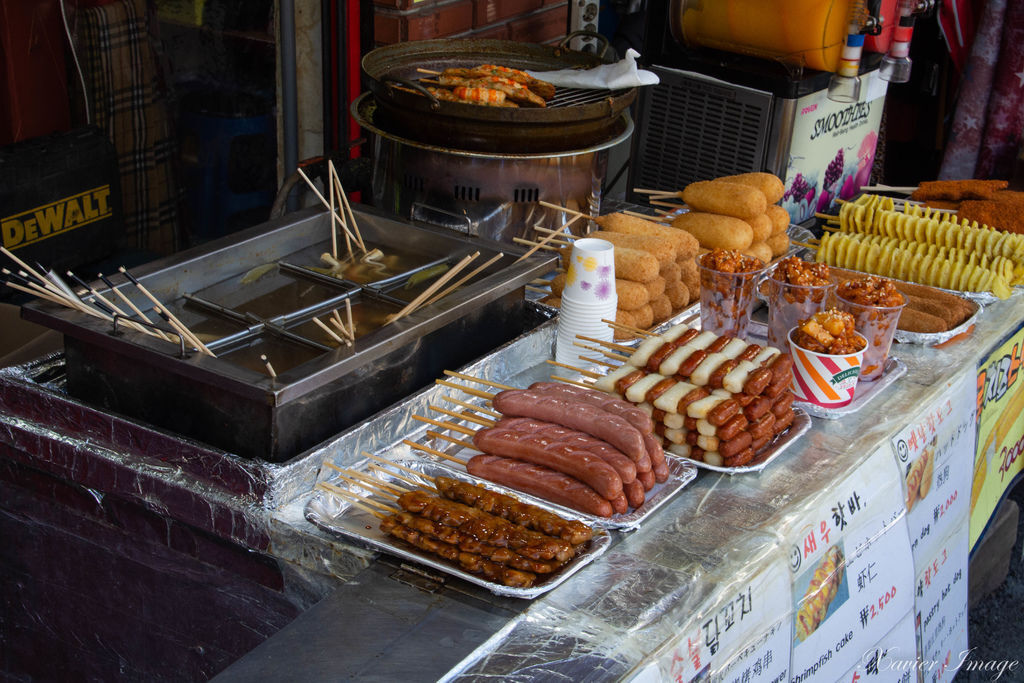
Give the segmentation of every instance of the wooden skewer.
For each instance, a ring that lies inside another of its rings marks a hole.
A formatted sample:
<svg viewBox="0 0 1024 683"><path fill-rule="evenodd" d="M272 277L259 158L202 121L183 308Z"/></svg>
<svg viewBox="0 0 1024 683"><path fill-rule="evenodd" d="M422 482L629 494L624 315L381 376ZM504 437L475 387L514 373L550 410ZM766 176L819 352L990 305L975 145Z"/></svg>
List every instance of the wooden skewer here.
<svg viewBox="0 0 1024 683"><path fill-rule="evenodd" d="M592 389L593 387L589 384L579 381L555 375L551 375L552 379L574 385L584 388Z"/></svg>
<svg viewBox="0 0 1024 683"><path fill-rule="evenodd" d="M338 476L349 484L359 487L370 490L370 495L379 495L397 498L397 495L389 491L382 491L375 483L361 481L364 475L340 468L335 468L338 472ZM381 506L383 505L368 498L363 498L367 503Z"/></svg>
<svg viewBox="0 0 1024 683"><path fill-rule="evenodd" d="M509 385L503 384L496 382L449 370L445 370L443 374L456 378L474 382L488 386L504 390L511 390L515 388Z"/></svg>
<svg viewBox="0 0 1024 683"><path fill-rule="evenodd" d="M400 311L389 318L388 322L392 322L408 315L424 304L428 299L479 255L478 251L465 257L447 272L440 277Z"/></svg>
<svg viewBox="0 0 1024 683"><path fill-rule="evenodd" d="M464 465L464 461L432 448L409 440L403 440L403 443L415 449L423 451L449 461Z"/></svg>
<svg viewBox="0 0 1024 683"><path fill-rule="evenodd" d="M27 271L22 270L17 275L25 283L10 282L6 283L12 288L36 296L106 321L112 321L112 317L76 298L72 298L53 285L45 286L32 281ZM2 269L4 275L15 276L10 270Z"/></svg>
<svg viewBox="0 0 1024 683"><path fill-rule="evenodd" d="M882 184L865 186L860 188L861 192L883 191L888 192L912 193L919 188L916 186L890 186Z"/></svg>
<svg viewBox="0 0 1024 683"><path fill-rule="evenodd" d="M602 359L595 358L585 357L580 356L581 359L594 364L603 366L612 369L616 369L621 367L621 363L615 364L608 362Z"/></svg>
<svg viewBox="0 0 1024 683"><path fill-rule="evenodd" d="M345 299L347 325L349 330L349 335L354 342L356 329L353 319L351 301L349 297Z"/></svg>
<svg viewBox="0 0 1024 683"><path fill-rule="evenodd" d="M529 285L525 285L525 290L527 291L544 294L549 294L551 290L547 289L533 286Z"/></svg>
<svg viewBox="0 0 1024 683"><path fill-rule="evenodd" d="M425 488L423 485L409 478L395 472L375 463L370 463L369 468L370 470L381 473L410 485L412 488ZM396 485L392 485L394 489L404 492L409 490Z"/></svg>
<svg viewBox="0 0 1024 683"><path fill-rule="evenodd" d="M413 415L412 419L443 428L452 430L470 436L474 435L476 431L464 426L433 419L418 415Z"/></svg>
<svg viewBox="0 0 1024 683"><path fill-rule="evenodd" d="M562 248L548 244L543 244L539 242L534 242L523 238L515 237L511 239L516 244L529 245L537 249L542 249L550 251L560 252Z"/></svg>
<svg viewBox="0 0 1024 683"><path fill-rule="evenodd" d="M369 476L363 473L349 469L340 468L330 463L325 463L330 467L356 481L377 490L377 494L397 498L400 494L405 492L405 490L378 479Z"/></svg>
<svg viewBox="0 0 1024 683"><path fill-rule="evenodd" d="M646 330L624 324L608 319L601 319L601 321L616 329L631 332L640 336L649 337L656 336L654 333Z"/></svg>
<svg viewBox="0 0 1024 683"><path fill-rule="evenodd" d="M538 201L538 204L542 206L578 216L586 216L586 214L576 210L570 209L566 207L544 201Z"/></svg>
<svg viewBox="0 0 1024 683"><path fill-rule="evenodd" d="M424 68L416 68L417 72L429 75L441 75L441 72Z"/></svg>
<svg viewBox="0 0 1024 683"><path fill-rule="evenodd" d="M140 282L128 273L127 269L122 265L118 271L125 275L154 305L155 310L165 316L169 323L186 339L202 352L214 358L215 356L206 345L179 320Z"/></svg>
<svg viewBox="0 0 1024 683"><path fill-rule="evenodd" d="M143 313L120 289L116 287L100 272L97 277L107 285L113 293L117 296L141 319L149 323L153 322L150 318ZM170 335L158 329L150 330L162 338L169 342L174 342Z"/></svg>
<svg viewBox="0 0 1024 683"><path fill-rule="evenodd" d="M361 454L366 457L379 463L406 471L413 474L424 476L420 472L396 462L391 461L372 454L366 451L361 451Z"/></svg>
<svg viewBox="0 0 1024 683"><path fill-rule="evenodd" d="M364 254L368 251L363 240L350 204L340 182L340 178L335 170L335 182L339 192L341 202L348 215L352 230L356 241ZM329 161L329 166L333 168L333 161Z"/></svg>
<svg viewBox="0 0 1024 683"><path fill-rule="evenodd" d="M0 245L0 252L7 256L21 267L22 269L42 283L42 286L49 290L54 294L66 298L64 293L46 278L10 251L4 247Z"/></svg>
<svg viewBox="0 0 1024 683"><path fill-rule="evenodd" d="M263 362L268 373L272 379L277 377L277 374L272 365L269 361L267 355L263 354L260 357L261 361Z"/></svg>
<svg viewBox="0 0 1024 683"><path fill-rule="evenodd" d="M493 399L495 394L481 391L473 388L439 379L436 379L435 384L441 385L460 390L467 394L486 399Z"/></svg>
<svg viewBox="0 0 1024 683"><path fill-rule="evenodd" d="M429 300L425 305L430 305L443 298L461 286L491 265L506 255L503 252L496 255L470 272L470 273L463 277Z"/></svg>
<svg viewBox="0 0 1024 683"><path fill-rule="evenodd" d="M429 408L435 411L458 419L462 419L472 423L487 427L491 427L495 425L495 421L449 410L438 406L430 405Z"/></svg>
<svg viewBox="0 0 1024 683"><path fill-rule="evenodd" d="M84 286L89 295L93 296L96 301L101 302L110 311L125 319L125 324L131 328L142 333L160 338L165 339L161 331L148 328L141 325L133 321L113 302L109 300L93 287L76 276L70 270L65 272L69 278ZM97 307L100 307L97 302Z"/></svg>
<svg viewBox="0 0 1024 683"><path fill-rule="evenodd" d="M343 228L346 250L350 258L354 257L352 246L354 240L354 236L349 228L343 212L340 210L342 206L338 206L340 217L339 223ZM340 178L337 173L337 171L332 162L329 165L329 175L331 186L331 191L332 197L338 196L340 201L340 195L344 193L340 183Z"/></svg>
<svg viewBox="0 0 1024 683"><path fill-rule="evenodd" d="M463 439L459 439L450 435L432 431L428 431L427 434L431 437L449 441L454 444L473 450L478 450L472 442Z"/></svg>
<svg viewBox="0 0 1024 683"><path fill-rule="evenodd" d="M315 316L310 319L327 334L340 344L346 344L346 340L341 337L332 330Z"/></svg>
<svg viewBox="0 0 1024 683"><path fill-rule="evenodd" d="M576 371L577 372L584 376L596 379L602 376L602 375L566 364L548 359L546 363L559 367Z"/></svg>
<svg viewBox="0 0 1024 683"><path fill-rule="evenodd" d="M818 245L813 244L805 242L790 239L790 244L800 247L806 248L810 250L815 251L818 249Z"/></svg>
<svg viewBox="0 0 1024 683"><path fill-rule="evenodd" d="M586 341L599 344L601 346L631 354L636 350L631 347L603 340L582 335L577 335L576 338Z"/></svg>
<svg viewBox="0 0 1024 683"><path fill-rule="evenodd" d="M307 175L301 168L296 168L297 172L322 203L324 207L330 210L331 204L319 191ZM341 216L335 211L331 211L331 216L332 222L340 226L348 238L355 239L350 235L348 227L344 222Z"/></svg>
<svg viewBox="0 0 1024 683"><path fill-rule="evenodd" d="M624 215L643 219L660 224L664 224L664 218L671 212L660 213L656 215L652 215L634 211L627 211L629 210L620 212Z"/></svg>
<svg viewBox="0 0 1024 683"><path fill-rule="evenodd" d="M332 164L329 169L329 179L331 186L329 194L329 205L328 209L332 217L335 213L335 194L333 185L334 175L334 168ZM331 222L331 253L333 258L337 260L338 258L337 231L333 219ZM351 250L349 247L349 252L351 256Z"/></svg>
<svg viewBox="0 0 1024 683"><path fill-rule="evenodd" d="M350 493L338 487L325 482L317 483L317 488L342 498L354 505L380 519L386 519L388 516L368 506L371 504L378 506L393 513L398 511L397 509L365 499L359 496Z"/></svg>
<svg viewBox="0 0 1024 683"><path fill-rule="evenodd" d="M478 412L482 414L489 415L498 418L503 417L500 412L481 406L466 402L447 395L443 395L440 397L444 400L474 411Z"/></svg>
<svg viewBox="0 0 1024 683"><path fill-rule="evenodd" d="M574 341L572 345L582 348L600 353L606 357L614 359L623 362L629 358L622 355L606 349L603 349Z"/></svg>
<svg viewBox="0 0 1024 683"><path fill-rule="evenodd" d="M520 257L517 262L521 261L533 254L537 250L545 247L548 242L553 240L556 235L563 232L567 235L569 235L567 228L575 221L584 215L580 213L574 216L559 227L557 231L552 232Z"/></svg>
<svg viewBox="0 0 1024 683"><path fill-rule="evenodd" d="M633 191L640 194L665 194L672 195L677 194L677 191L671 190L643 189L645 188L634 188Z"/></svg>
<svg viewBox="0 0 1024 683"><path fill-rule="evenodd" d="M60 298L46 290L41 291L12 282L8 281L4 283L12 289L26 293L52 302L63 306L71 307L68 300L64 298ZM95 317L101 317L96 313L89 313Z"/></svg>
<svg viewBox="0 0 1024 683"><path fill-rule="evenodd" d="M685 206L682 204L658 200L651 200L649 203L653 206L658 206L671 209L674 211L663 212L659 214L663 220L669 214ZM648 219L653 219L653 216L648 216Z"/></svg>

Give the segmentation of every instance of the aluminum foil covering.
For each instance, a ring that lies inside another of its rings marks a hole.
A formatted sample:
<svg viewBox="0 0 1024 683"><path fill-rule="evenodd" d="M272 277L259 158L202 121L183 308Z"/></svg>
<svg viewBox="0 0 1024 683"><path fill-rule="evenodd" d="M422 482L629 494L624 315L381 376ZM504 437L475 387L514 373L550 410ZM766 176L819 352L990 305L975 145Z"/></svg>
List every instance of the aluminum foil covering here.
<svg viewBox="0 0 1024 683"><path fill-rule="evenodd" d="M319 489L306 505L306 518L320 527L375 550L383 551L400 558L418 563L483 587L498 595L520 598L534 598L555 588L607 550L611 542L609 532L597 528L594 535L568 563L552 574L538 574L537 583L529 588L510 587L488 580L464 570L457 565L397 539L380 530L378 519L366 508L370 503L354 504L351 497L355 496L364 501L374 502L377 491L373 484L359 483L338 479L332 482L334 490L343 490L348 496L334 493L329 489ZM434 476L447 476L475 483L480 481L467 475L460 475L419 460L407 460L396 464L406 469L389 473L379 470L371 470L364 465L358 470L378 481L405 489L410 489L409 481L413 481L426 488L432 487ZM500 492L509 494L568 519L582 519L569 511L549 505L539 499L522 496L498 487L491 487ZM420 475L412 474L408 470L415 470Z"/></svg>
<svg viewBox="0 0 1024 683"><path fill-rule="evenodd" d="M858 381L852 401L844 406L834 408L830 408L803 401L794 401L794 406L798 406L813 416L826 419L839 419L845 416L861 411L896 381L907 372L907 367L900 359L890 355L886 360L882 374L877 380L869 382Z"/></svg>
<svg viewBox="0 0 1024 683"><path fill-rule="evenodd" d="M946 342L960 335L968 332L975 323L983 308L981 303L973 301L976 311L959 325L944 332L932 333L918 333L897 329L894 336L895 340L902 343L917 344L929 346L935 346Z"/></svg>
<svg viewBox="0 0 1024 683"><path fill-rule="evenodd" d="M756 472L762 471L810 429L811 421L807 413L802 409L794 408L794 416L792 424L786 431L779 435L755 457L754 461L746 465L737 467L717 466L702 461L684 457L683 459L691 463L698 468L731 475Z"/></svg>

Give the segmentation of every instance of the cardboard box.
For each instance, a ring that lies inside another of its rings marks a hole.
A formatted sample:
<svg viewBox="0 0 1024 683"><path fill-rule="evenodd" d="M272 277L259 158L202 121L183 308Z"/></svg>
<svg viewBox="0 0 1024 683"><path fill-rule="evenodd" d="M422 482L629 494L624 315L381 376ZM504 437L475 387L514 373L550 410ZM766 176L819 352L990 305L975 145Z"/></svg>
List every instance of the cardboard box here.
<svg viewBox="0 0 1024 683"><path fill-rule="evenodd" d="M559 40L566 35L568 19L568 2L559 6L544 10L512 21L509 25L509 39L513 41L540 44L544 44Z"/></svg>

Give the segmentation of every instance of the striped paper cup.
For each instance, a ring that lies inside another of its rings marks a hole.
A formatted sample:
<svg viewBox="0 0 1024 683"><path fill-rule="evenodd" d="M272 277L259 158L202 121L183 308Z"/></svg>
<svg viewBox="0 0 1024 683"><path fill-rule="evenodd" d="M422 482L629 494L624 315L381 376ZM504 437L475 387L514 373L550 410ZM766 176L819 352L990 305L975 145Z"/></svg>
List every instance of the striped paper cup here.
<svg viewBox="0 0 1024 683"><path fill-rule="evenodd" d="M863 349L857 353L834 355L815 352L802 348L792 341L792 329L789 335L789 344L793 361L793 377L792 390L798 400L829 408L845 406L852 401L860 372L864 354Z"/></svg>

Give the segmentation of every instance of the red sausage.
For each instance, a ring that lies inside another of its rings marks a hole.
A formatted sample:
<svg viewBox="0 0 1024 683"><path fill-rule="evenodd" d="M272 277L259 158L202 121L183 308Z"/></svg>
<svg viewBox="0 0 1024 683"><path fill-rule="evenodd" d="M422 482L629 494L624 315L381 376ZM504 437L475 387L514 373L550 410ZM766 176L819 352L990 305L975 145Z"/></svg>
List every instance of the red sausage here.
<svg viewBox="0 0 1024 683"><path fill-rule="evenodd" d="M756 421L752 421L748 428L749 432L754 439L759 439L765 436L773 436L773 429L775 421L775 417L769 410Z"/></svg>
<svg viewBox="0 0 1024 683"><path fill-rule="evenodd" d="M666 481L670 474L661 442L652 435L644 435L645 447L650 458L655 479L659 483Z"/></svg>
<svg viewBox="0 0 1024 683"><path fill-rule="evenodd" d="M734 337L725 335L723 335L711 342L706 349L708 353L717 353L724 349L725 347Z"/></svg>
<svg viewBox="0 0 1024 683"><path fill-rule="evenodd" d="M624 418L637 429L642 432L650 431L653 426L649 415L629 402L598 390L571 385L558 382L536 382L530 386L530 390L578 399L597 406L606 411Z"/></svg>
<svg viewBox="0 0 1024 683"><path fill-rule="evenodd" d="M652 489L656 482L654 474L651 470L638 473L638 481L640 481L646 492Z"/></svg>
<svg viewBox="0 0 1024 683"><path fill-rule="evenodd" d="M566 426L584 432L607 442L635 461L645 453L642 433L623 418L609 413L590 404L523 390L505 390L495 395L492 401L495 409L505 415L529 417Z"/></svg>
<svg viewBox="0 0 1024 683"><path fill-rule="evenodd" d="M695 431L698 429L697 424L697 418L692 418L688 416L684 418L684 424L683 428L687 430Z"/></svg>
<svg viewBox="0 0 1024 683"><path fill-rule="evenodd" d="M649 456L646 454L643 456L634 463L636 467L638 478L641 474L653 471L652 470L652 464Z"/></svg>
<svg viewBox="0 0 1024 683"><path fill-rule="evenodd" d="M616 514L624 514L628 512L629 506L628 501L624 493L620 493L619 495L609 500Z"/></svg>
<svg viewBox="0 0 1024 683"><path fill-rule="evenodd" d="M697 349L692 352L680 365L677 375L687 378L693 373L700 363L706 359L708 352L702 349Z"/></svg>
<svg viewBox="0 0 1024 683"><path fill-rule="evenodd" d="M781 394L773 401L771 409L776 418L783 416L786 412L790 411L795 397L792 392L786 391Z"/></svg>
<svg viewBox="0 0 1024 683"><path fill-rule="evenodd" d="M724 400L713 407L709 412L706 419L711 424L717 427L722 425L741 411L741 405L733 398L729 398Z"/></svg>
<svg viewBox="0 0 1024 683"><path fill-rule="evenodd" d="M702 387L697 387L689 392L684 396L680 400L677 404L675 412L681 414L685 415L687 406L694 402L710 395L710 392L706 389Z"/></svg>
<svg viewBox="0 0 1024 683"><path fill-rule="evenodd" d="M786 430L792 423L794 418L794 412L791 410L781 417L777 417L773 426L773 430L774 434L778 434Z"/></svg>
<svg viewBox="0 0 1024 683"><path fill-rule="evenodd" d="M741 361L745 360L752 361L762 349L761 345L754 344L750 344L737 356L737 360Z"/></svg>
<svg viewBox="0 0 1024 683"><path fill-rule="evenodd" d="M773 359L769 367L773 375L773 384L780 375L785 375L787 382L792 380L792 373L793 361L791 356L786 353L781 353Z"/></svg>
<svg viewBox="0 0 1024 683"><path fill-rule="evenodd" d="M710 374L708 384L711 388L722 388L725 376L730 372L738 365L739 361L733 359L729 359L725 361Z"/></svg>
<svg viewBox="0 0 1024 683"><path fill-rule="evenodd" d="M646 365L647 372L657 373L662 362L678 347L676 342L666 342L651 354Z"/></svg>
<svg viewBox="0 0 1024 683"><path fill-rule="evenodd" d="M483 428L473 435L473 444L484 453L518 459L544 466L575 478L588 485L604 497L610 499L622 493L622 479L610 465L599 457L579 447L566 443L552 441L535 434L523 434L514 430L494 428Z"/></svg>
<svg viewBox="0 0 1024 683"><path fill-rule="evenodd" d="M527 418L503 418L494 425L495 428L512 429L540 437L551 443L564 443L577 446L603 459L616 470L625 485L636 478L636 464L623 454L605 442L587 434L558 425Z"/></svg>
<svg viewBox="0 0 1024 683"><path fill-rule="evenodd" d="M773 378L771 370L761 366L750 373L743 387L743 392L752 396L759 396L771 382Z"/></svg>
<svg viewBox="0 0 1024 683"><path fill-rule="evenodd" d="M643 483L639 480L635 480L628 485L624 487L624 493L628 502L630 507L637 508L641 506L645 500L645 490Z"/></svg>
<svg viewBox="0 0 1024 683"><path fill-rule="evenodd" d="M673 386L678 383L678 380L674 378L665 378L656 383L645 395L645 401L652 404L658 398Z"/></svg>
<svg viewBox="0 0 1024 683"><path fill-rule="evenodd" d="M647 373L643 369L638 369L619 379L616 384L616 387L619 393L624 395L630 386L644 377Z"/></svg>
<svg viewBox="0 0 1024 683"><path fill-rule="evenodd" d="M773 436L767 436L759 439L752 440L751 449L756 453L762 449L771 442Z"/></svg>
<svg viewBox="0 0 1024 683"><path fill-rule="evenodd" d="M731 457L727 457L723 456L723 465L730 467L738 467L746 464L753 458L754 450L750 447L748 447Z"/></svg>
<svg viewBox="0 0 1024 683"><path fill-rule="evenodd" d="M749 423L745 416L741 413L738 413L717 429L716 436L723 441L728 441L735 437L746 428Z"/></svg>
<svg viewBox="0 0 1024 683"><path fill-rule="evenodd" d="M745 407L743 412L748 421L753 422L761 418L765 413L769 412L771 405L771 400L763 396L758 396Z"/></svg>
<svg viewBox="0 0 1024 683"><path fill-rule="evenodd" d="M718 451L724 459L732 458L745 449L749 448L753 440L752 435L750 431L743 431L731 440L722 442L719 445Z"/></svg>
<svg viewBox="0 0 1024 683"><path fill-rule="evenodd" d="M483 479L518 490L585 513L605 517L613 516L612 504L582 482L548 468L513 459L490 455L476 455L466 463L467 472Z"/></svg>

